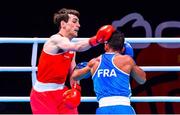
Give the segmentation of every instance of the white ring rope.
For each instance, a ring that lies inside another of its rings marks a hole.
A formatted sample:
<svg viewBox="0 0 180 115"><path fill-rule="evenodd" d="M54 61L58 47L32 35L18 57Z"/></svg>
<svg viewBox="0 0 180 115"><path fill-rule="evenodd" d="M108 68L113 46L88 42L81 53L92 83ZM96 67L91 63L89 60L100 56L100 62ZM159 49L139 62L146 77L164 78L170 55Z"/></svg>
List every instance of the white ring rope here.
<svg viewBox="0 0 180 115"><path fill-rule="evenodd" d="M126 38L124 39L130 43L180 43L180 38ZM34 42L39 43L43 43L49 38L4 38L0 37L0 43L36 43ZM74 38L72 41L74 42L85 39L90 39L88 38Z"/></svg>
<svg viewBox="0 0 180 115"><path fill-rule="evenodd" d="M43 43L49 38L10 38L0 37L0 44L3 43L29 43L33 44L32 53L31 66L33 67L0 67L0 72L32 72L32 80L36 77L36 73L37 69L36 65L37 59L37 53L38 43ZM131 102L180 102L180 97L170 96L148 96L144 97L131 97ZM180 38L126 38L124 39L130 43L180 43ZM145 71L180 71L180 66L141 66L141 68ZM0 102L29 102L31 98L27 97L17 97L1 96L0 98ZM81 97L81 102L97 102L96 97ZM88 38L74 38L72 41L74 42L85 39L90 39Z"/></svg>
<svg viewBox="0 0 180 115"><path fill-rule="evenodd" d="M138 96L134 97L131 97L131 102L180 102L180 97L170 96L149 96L143 97ZM8 97L0 97L0 102L28 102L30 101L30 97L12 97L6 96ZM97 102L97 101L96 97L81 97L81 102Z"/></svg>
<svg viewBox="0 0 180 115"><path fill-rule="evenodd" d="M134 96L136 97L131 97L131 102L180 102L180 97L170 96L145 96L147 97L139 96ZM97 101L96 97L82 97L81 100L81 102L97 102Z"/></svg>

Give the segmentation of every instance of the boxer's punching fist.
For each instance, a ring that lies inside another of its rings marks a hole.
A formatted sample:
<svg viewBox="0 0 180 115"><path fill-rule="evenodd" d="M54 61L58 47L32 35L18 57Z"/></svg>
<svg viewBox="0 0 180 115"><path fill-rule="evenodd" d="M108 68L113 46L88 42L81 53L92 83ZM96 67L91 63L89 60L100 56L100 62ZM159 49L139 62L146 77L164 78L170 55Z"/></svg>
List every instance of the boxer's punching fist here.
<svg viewBox="0 0 180 115"><path fill-rule="evenodd" d="M133 59L134 55L134 52L132 47L128 42L124 42L124 47L125 49L123 53L124 55L128 55L132 57Z"/></svg>
<svg viewBox="0 0 180 115"><path fill-rule="evenodd" d="M103 42L108 41L112 34L115 30L113 26L111 25L104 25L106 26L102 26L98 31L96 35L90 38L89 43L91 46L95 46L99 44L100 43L105 43Z"/></svg>
<svg viewBox="0 0 180 115"><path fill-rule="evenodd" d="M80 62L82 63L78 63L75 68L77 69L81 69L87 66L88 62Z"/></svg>
<svg viewBox="0 0 180 115"><path fill-rule="evenodd" d="M76 69L81 69L87 66L88 64L88 62L80 62L82 63L78 63L76 66ZM90 71L85 74L81 75L82 78L86 79L90 77L91 76L91 72Z"/></svg>
<svg viewBox="0 0 180 115"><path fill-rule="evenodd" d="M75 83L76 84L73 84L71 89L68 90L63 93L63 100L66 106L68 106L70 108L75 108L80 104L81 96L81 86L79 84Z"/></svg>

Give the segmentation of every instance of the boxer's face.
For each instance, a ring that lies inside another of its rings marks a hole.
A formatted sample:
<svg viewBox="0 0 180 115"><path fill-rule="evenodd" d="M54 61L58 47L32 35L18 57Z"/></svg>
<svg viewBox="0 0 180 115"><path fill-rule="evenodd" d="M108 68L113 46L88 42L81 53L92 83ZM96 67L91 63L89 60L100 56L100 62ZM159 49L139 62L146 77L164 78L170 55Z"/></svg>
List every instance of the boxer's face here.
<svg viewBox="0 0 180 115"><path fill-rule="evenodd" d="M65 29L66 27L66 31L72 39L72 37L77 37L78 36L78 32L80 27L79 18L76 16L72 14L69 14L69 19L67 23L66 24Z"/></svg>

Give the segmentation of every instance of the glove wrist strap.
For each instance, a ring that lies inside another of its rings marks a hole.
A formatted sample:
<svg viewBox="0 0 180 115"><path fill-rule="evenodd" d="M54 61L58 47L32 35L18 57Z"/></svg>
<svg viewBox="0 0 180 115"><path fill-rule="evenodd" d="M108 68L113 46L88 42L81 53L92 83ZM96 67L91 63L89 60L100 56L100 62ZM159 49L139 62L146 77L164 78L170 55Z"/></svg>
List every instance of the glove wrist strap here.
<svg viewBox="0 0 180 115"><path fill-rule="evenodd" d="M93 37L89 39L89 42L90 46L95 47L93 46L97 46L99 44L96 38L96 36L93 36Z"/></svg>
<svg viewBox="0 0 180 115"><path fill-rule="evenodd" d="M73 84L72 88L77 89L79 91L81 91L81 86L79 84L75 83L76 84Z"/></svg>

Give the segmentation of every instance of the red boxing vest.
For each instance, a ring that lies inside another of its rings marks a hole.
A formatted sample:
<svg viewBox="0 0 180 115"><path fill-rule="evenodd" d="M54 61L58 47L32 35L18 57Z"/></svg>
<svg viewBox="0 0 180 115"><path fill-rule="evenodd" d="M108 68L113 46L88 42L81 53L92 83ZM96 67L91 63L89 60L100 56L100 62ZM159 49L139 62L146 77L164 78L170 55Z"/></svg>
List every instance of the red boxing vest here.
<svg viewBox="0 0 180 115"><path fill-rule="evenodd" d="M71 51L63 53L53 55L49 54L48 54L45 52L43 50L40 56L38 67L37 78L38 81L45 83L60 83L60 84L65 82L71 65L71 62L74 56L74 52Z"/></svg>

